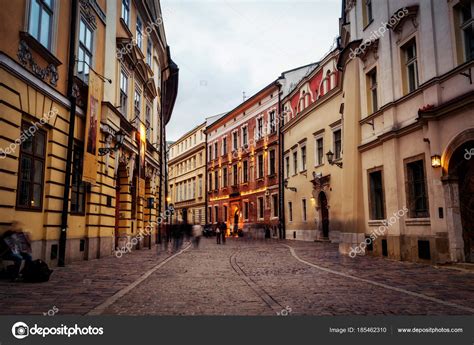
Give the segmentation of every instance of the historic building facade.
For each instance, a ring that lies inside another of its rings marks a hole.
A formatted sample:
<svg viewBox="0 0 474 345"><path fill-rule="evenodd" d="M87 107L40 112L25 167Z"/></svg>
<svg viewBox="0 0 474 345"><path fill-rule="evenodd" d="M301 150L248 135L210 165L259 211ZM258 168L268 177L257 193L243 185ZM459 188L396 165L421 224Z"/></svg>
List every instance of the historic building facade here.
<svg viewBox="0 0 474 345"><path fill-rule="evenodd" d="M276 82L272 83L211 124L206 128L207 138L207 153L208 169L207 174L208 203L207 215L209 223L225 222L229 230L236 233L240 230L244 232L261 233L267 227L272 227L273 236L278 236L279 213L278 156L278 135L277 131L278 101L279 86Z"/></svg>
<svg viewBox="0 0 474 345"><path fill-rule="evenodd" d="M177 69L171 59L167 45L158 1L102 0L22 0L2 3L4 10L1 16L0 32L5 39L0 45L0 145L2 156L0 160L0 224L5 232L13 220L20 220L31 236L34 258L40 258L53 265L108 255L137 235L136 247L149 245L156 231L154 222L161 207L159 201L164 182L160 177L163 156L164 124L169 120L176 95ZM140 235L147 224L151 224L153 230Z"/></svg>
<svg viewBox="0 0 474 345"><path fill-rule="evenodd" d="M338 243L342 225L341 212L343 197L341 180L342 176L342 117L340 110L342 99L340 81L340 74L337 69L338 48L324 58L281 99L283 117L285 121L282 123L280 144L283 148L283 188L284 194L286 238L301 240L330 240Z"/></svg>
<svg viewBox="0 0 474 345"><path fill-rule="evenodd" d="M340 252L351 254L362 252L394 259L440 263L449 261L460 262L474 260L473 204L474 170L471 154L474 141L474 87L472 75L474 64L473 23L474 3L468 0L430 1L363 1L345 0L343 4L343 17L341 21L341 44L344 49L340 55L339 67L343 74L343 167L342 185L344 196L342 211L343 219Z"/></svg>
<svg viewBox="0 0 474 345"><path fill-rule="evenodd" d="M173 222L184 222L192 224L205 224L205 218L206 191L205 187L206 171L206 121L184 135L169 146L168 177L168 192L169 198L168 202L173 205L174 211L172 218Z"/></svg>

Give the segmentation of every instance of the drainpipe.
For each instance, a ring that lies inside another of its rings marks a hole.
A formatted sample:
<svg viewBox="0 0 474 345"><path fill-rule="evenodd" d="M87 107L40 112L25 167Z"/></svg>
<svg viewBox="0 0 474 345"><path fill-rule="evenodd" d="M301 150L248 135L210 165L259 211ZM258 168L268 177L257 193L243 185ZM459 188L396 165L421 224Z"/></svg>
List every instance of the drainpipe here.
<svg viewBox="0 0 474 345"><path fill-rule="evenodd" d="M163 111L163 107L160 107L160 142L161 140L160 147L160 153L159 157L160 167L160 175L158 203L158 214L160 214L162 210L162 202L163 182L164 167L163 160L164 162L163 155L163 147L166 151L166 146L164 140L164 130ZM161 233L163 217L163 214L160 215L162 220L158 225L158 231L156 237L157 243L161 243ZM162 74L163 77L163 71Z"/></svg>
<svg viewBox="0 0 474 345"><path fill-rule="evenodd" d="M63 198L63 204L61 216L61 222L59 242L58 265L60 267L65 267L66 247L68 222L69 202L69 194L71 182L72 160L75 127L76 109L76 98L73 94L73 82L75 66L75 50L76 36L77 16L78 0L71 0L71 16L69 42L68 82L67 85L67 96L70 102L70 110L69 127L66 162L64 187Z"/></svg>
<svg viewBox="0 0 474 345"><path fill-rule="evenodd" d="M282 107L281 102L281 84L279 84L278 99L278 115L280 119L278 128L279 144L279 162L278 166L279 170L278 178L279 184L279 191L280 189L279 198L280 206L279 211L280 229L281 233L279 235L280 239L285 239L286 237L285 217L284 200L284 194L285 190L284 185L284 159L283 155L284 149L284 136L281 130L284 124L281 115L281 111Z"/></svg>

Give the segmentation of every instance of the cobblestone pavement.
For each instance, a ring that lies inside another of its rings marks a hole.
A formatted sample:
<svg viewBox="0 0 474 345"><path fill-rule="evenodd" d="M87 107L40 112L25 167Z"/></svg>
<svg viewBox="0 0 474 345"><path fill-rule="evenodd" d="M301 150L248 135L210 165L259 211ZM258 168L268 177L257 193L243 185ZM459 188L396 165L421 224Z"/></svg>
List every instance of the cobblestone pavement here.
<svg viewBox="0 0 474 345"><path fill-rule="evenodd" d="M216 245L214 239L202 239L199 249L191 248L164 262L169 257L168 253L146 250L137 251L118 259L114 257L71 264L65 268L56 268L49 283L37 284L0 282L0 314L43 314L56 307L59 314L84 314L98 310L106 314L135 315L278 315L415 315L459 315L474 314L474 273L372 257L358 257L354 259L339 255L336 244L290 241L246 241L242 239L229 239L225 245Z"/></svg>
<svg viewBox="0 0 474 345"><path fill-rule="evenodd" d="M211 240L204 240L199 249L190 249L156 272L128 294L105 310L105 314L142 315L273 315L290 313L296 315L417 315L474 314L474 274L442 268L438 269L428 265L392 261L373 257L360 257L353 259L339 255L335 244L287 241L273 242L248 242L237 239L228 241L226 245L217 245ZM307 263L297 260L285 244L292 246L296 256Z"/></svg>

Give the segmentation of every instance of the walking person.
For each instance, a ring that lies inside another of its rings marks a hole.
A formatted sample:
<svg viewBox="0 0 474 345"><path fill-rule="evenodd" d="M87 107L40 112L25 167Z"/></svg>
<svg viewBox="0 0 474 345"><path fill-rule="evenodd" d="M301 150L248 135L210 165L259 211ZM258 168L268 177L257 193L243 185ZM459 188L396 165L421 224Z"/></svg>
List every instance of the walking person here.
<svg viewBox="0 0 474 345"><path fill-rule="evenodd" d="M227 226L225 222L221 222L220 225L221 234L222 238L222 244L225 244L226 240L226 236Z"/></svg>
<svg viewBox="0 0 474 345"><path fill-rule="evenodd" d="M203 229L202 225L198 224L194 224L192 228L192 232L194 243L194 247L197 249L199 246L200 240L203 233Z"/></svg>
<svg viewBox="0 0 474 345"><path fill-rule="evenodd" d="M216 233L216 238L217 244L221 244L221 236L220 223L218 223L217 222L215 231Z"/></svg>
<svg viewBox="0 0 474 345"><path fill-rule="evenodd" d="M30 241L28 234L23 231L19 221L13 221L10 230L6 231L3 235L0 242L0 256L5 260L11 260L14 262L14 266L12 274L12 281L19 280L22 262L25 261L24 270L28 268L32 261L32 251Z"/></svg>

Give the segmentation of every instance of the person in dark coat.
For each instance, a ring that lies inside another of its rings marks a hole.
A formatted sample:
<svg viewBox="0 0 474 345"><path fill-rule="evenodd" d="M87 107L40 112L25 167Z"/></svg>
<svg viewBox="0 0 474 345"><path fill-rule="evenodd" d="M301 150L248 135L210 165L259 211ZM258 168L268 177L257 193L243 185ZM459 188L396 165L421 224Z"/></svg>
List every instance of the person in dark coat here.
<svg viewBox="0 0 474 345"><path fill-rule="evenodd" d="M3 234L0 241L0 255L3 260L10 260L14 262L14 268L12 274L12 280L19 279L22 262L25 261L25 269L32 261L32 252L30 240L27 233L23 232L20 223L17 221L13 221L10 229Z"/></svg>
<svg viewBox="0 0 474 345"><path fill-rule="evenodd" d="M226 240L226 233L227 227L225 222L221 222L220 225L221 234L222 238L222 243L225 244Z"/></svg>

